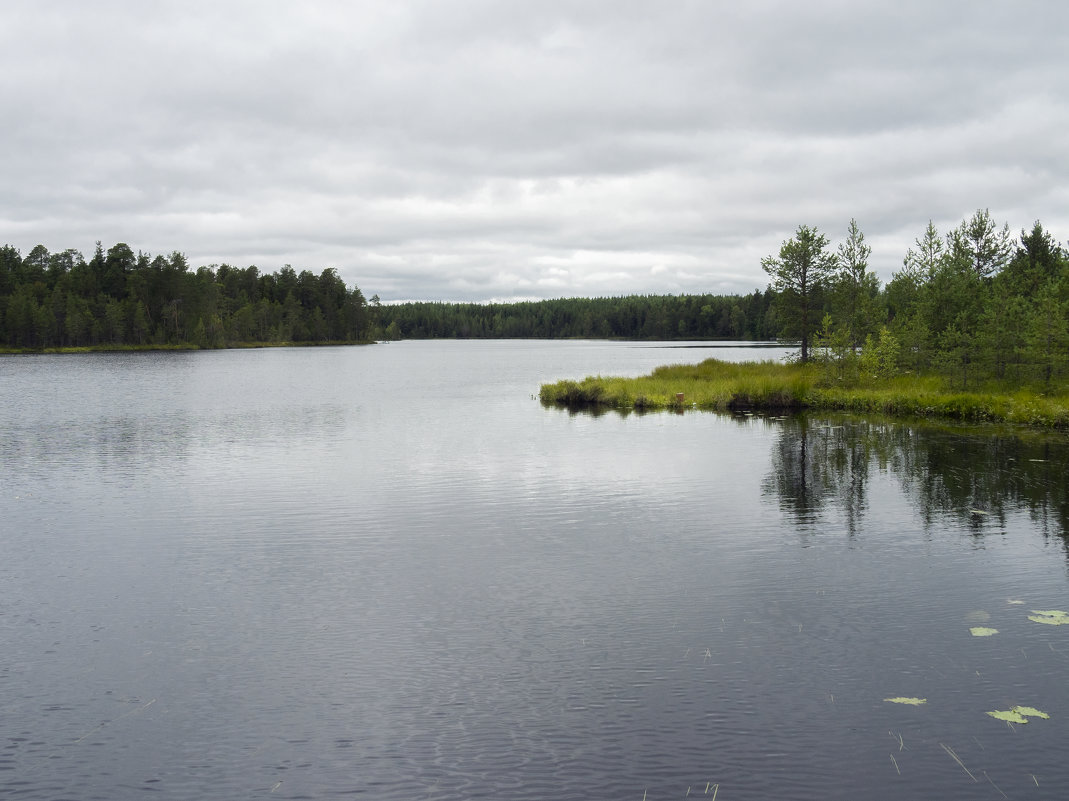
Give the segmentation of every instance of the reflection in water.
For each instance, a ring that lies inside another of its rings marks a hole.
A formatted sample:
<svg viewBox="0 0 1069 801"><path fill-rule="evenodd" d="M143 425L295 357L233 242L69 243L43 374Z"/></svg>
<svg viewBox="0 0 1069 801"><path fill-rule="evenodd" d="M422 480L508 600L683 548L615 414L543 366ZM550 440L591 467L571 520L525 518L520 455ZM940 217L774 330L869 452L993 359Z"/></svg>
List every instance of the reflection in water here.
<svg viewBox="0 0 1069 801"><path fill-rule="evenodd" d="M843 511L851 537L868 509L867 488L872 470L894 474L928 526L937 515L952 515L979 536L1005 527L1007 512L1025 508L1044 536L1058 535L1069 543L1069 491L1065 480L1069 467L1069 445L1063 439L1042 435L1016 436L1005 432L985 433L981 430L956 431L933 426L911 425L848 417L819 417L800 415L779 420L780 436L772 452L772 467L762 486L765 494L778 497L781 508L801 523L812 523L831 504Z"/></svg>
<svg viewBox="0 0 1069 801"><path fill-rule="evenodd" d="M867 464L861 459L860 470L855 453L858 449L857 443L847 439L828 436L827 426L804 416L785 420L782 424L782 434L772 450L773 469L763 485L765 493L778 495L784 510L790 512L799 522L812 523L819 515L820 510L827 498L845 498L852 522L864 512L864 484L867 477ZM848 485L851 489L845 490L840 484ZM852 526L849 533L855 534Z"/></svg>
<svg viewBox="0 0 1069 801"><path fill-rule="evenodd" d="M706 797L814 801L854 798L977 798L977 788L940 746L946 743L979 778L989 775L1009 797L1065 797L1069 774L1060 746L1069 736L1064 713L1065 628L1030 621L1030 609L1065 609L1066 568L1061 539L1036 548L1036 533L1065 534L1065 442L852 418L639 414L591 419L539 408L531 393L544 380L593 372L641 374L664 362L664 352L642 344L403 342L386 348L204 352L195 356L37 357L0 363L0 622L4 635L0 793L27 799L328 797L553 799ZM1021 704L1051 711L1051 718L1012 730L985 713ZM977 640L968 630L978 613L1000 634ZM894 696L929 697L926 708L885 704Z"/></svg>

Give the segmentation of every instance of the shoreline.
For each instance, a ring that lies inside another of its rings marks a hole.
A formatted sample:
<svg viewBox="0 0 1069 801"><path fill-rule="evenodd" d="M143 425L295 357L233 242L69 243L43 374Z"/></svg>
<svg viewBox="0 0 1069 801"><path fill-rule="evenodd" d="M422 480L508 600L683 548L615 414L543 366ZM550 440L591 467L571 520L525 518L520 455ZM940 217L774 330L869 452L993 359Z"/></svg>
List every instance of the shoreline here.
<svg viewBox="0 0 1069 801"><path fill-rule="evenodd" d="M377 344L375 340L357 341L329 341L315 342L309 341L287 342L247 342L231 343L221 347L202 347L191 343L140 345L118 344L102 344L87 346L32 348L13 348L0 346L0 357L9 356L128 352L212 351L296 347L328 347L357 346Z"/></svg>
<svg viewBox="0 0 1069 801"><path fill-rule="evenodd" d="M966 422L1020 425L1035 428L1069 430L1069 391L1045 391L1023 386L956 390L946 385L946 379L938 375L906 376L870 380L855 386L822 386L820 369L814 365L787 365L771 362L728 363L710 359L700 364L659 367L649 375L632 378L589 376L580 381L566 380L541 385L539 397L544 405L576 409L615 409L623 411L695 410L737 412L827 411L880 414L898 418L939 418Z"/></svg>

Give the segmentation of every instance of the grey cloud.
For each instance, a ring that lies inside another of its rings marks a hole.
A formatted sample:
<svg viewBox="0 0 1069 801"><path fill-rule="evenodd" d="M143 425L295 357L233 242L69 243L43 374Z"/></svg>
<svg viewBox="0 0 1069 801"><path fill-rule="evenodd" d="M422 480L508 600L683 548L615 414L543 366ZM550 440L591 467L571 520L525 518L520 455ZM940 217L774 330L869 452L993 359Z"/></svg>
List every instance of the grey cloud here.
<svg viewBox="0 0 1069 801"><path fill-rule="evenodd" d="M452 2L7 3L0 12L0 87L12 120L0 130L0 151L9 154L0 182L0 230L25 253L40 241L53 250L122 241L151 252L184 251L193 265L218 263L338 269L346 280L385 298L475 299L639 292L747 292L766 283L758 263L803 221L838 239L855 216L874 247L872 262L886 280L930 218L945 229L980 206L1017 229L1039 218L1062 239L1069 230L1069 198L1060 186L1069 158L1060 138L1069 117L1068 11L1053 3L866 3L555 2L521 3L462 0Z"/></svg>

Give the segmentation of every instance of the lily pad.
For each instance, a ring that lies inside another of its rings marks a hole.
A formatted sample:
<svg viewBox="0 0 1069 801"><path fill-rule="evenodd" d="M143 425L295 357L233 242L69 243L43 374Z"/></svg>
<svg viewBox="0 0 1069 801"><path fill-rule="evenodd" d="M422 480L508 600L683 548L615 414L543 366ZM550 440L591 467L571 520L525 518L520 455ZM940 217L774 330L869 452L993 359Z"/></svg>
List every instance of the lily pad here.
<svg viewBox="0 0 1069 801"><path fill-rule="evenodd" d="M884 701L893 703L918 706L927 703L927 699L912 697L894 697L890 698L885 698Z"/></svg>
<svg viewBox="0 0 1069 801"><path fill-rule="evenodd" d="M985 637L992 636L1000 632L996 629L987 627L972 627L970 630L971 634L976 637Z"/></svg>
<svg viewBox="0 0 1069 801"><path fill-rule="evenodd" d="M1065 625L1069 624L1069 612L1058 610L1040 611L1042 610L1031 610L1032 614L1028 616L1029 620L1050 625Z"/></svg>
<svg viewBox="0 0 1069 801"><path fill-rule="evenodd" d="M1050 715L1032 707L1024 706L1016 706L1013 711L1023 716L1030 717L1038 717L1044 719L1049 719Z"/></svg>
<svg viewBox="0 0 1069 801"><path fill-rule="evenodd" d="M1045 719L1049 719L1049 715L1033 707L1025 706L1017 706L1010 710L991 711L987 712L988 715L999 720L1020 724L1028 723L1028 717L1036 717Z"/></svg>
<svg viewBox="0 0 1069 801"><path fill-rule="evenodd" d="M1027 718L1012 710L1007 710L1005 711L988 711L986 714L996 719L1014 723L1023 724L1028 722Z"/></svg>
<svg viewBox="0 0 1069 801"><path fill-rule="evenodd" d="M965 619L969 622L976 623L983 623L989 621L991 617L990 613L983 610L975 610L965 615Z"/></svg>

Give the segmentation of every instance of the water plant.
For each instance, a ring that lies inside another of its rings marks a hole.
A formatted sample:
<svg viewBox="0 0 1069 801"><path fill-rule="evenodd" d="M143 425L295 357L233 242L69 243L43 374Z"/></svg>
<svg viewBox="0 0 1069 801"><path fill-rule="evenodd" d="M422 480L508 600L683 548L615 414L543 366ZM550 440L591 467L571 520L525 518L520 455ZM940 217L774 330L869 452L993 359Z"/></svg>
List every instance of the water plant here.
<svg viewBox="0 0 1069 801"><path fill-rule="evenodd" d="M1062 625L1069 624L1069 613L1059 610L1039 611L1041 610L1031 610L1032 614L1028 616L1029 620L1050 625Z"/></svg>
<svg viewBox="0 0 1069 801"><path fill-rule="evenodd" d="M987 627L973 627L969 630L974 637L983 637L992 636L999 633L998 629Z"/></svg>
<svg viewBox="0 0 1069 801"><path fill-rule="evenodd" d="M988 715L996 719L1012 723L1025 724L1029 722L1028 717L1036 717L1044 719L1049 719L1050 715L1033 707L1018 705L1009 710L999 710L986 712Z"/></svg>
<svg viewBox="0 0 1069 801"><path fill-rule="evenodd" d="M944 750L962 769L974 782L978 781L975 776L971 773L960 758L951 747L941 742L940 745Z"/></svg>
<svg viewBox="0 0 1069 801"><path fill-rule="evenodd" d="M890 697L883 700L886 702L907 705L919 706L927 703L927 698L907 697Z"/></svg>
<svg viewBox="0 0 1069 801"><path fill-rule="evenodd" d="M631 378L591 376L579 381L565 381L541 385L540 398L546 405L648 410L694 408L720 411L818 409L865 413L881 413L902 417L944 417L970 422L996 422L1043 427L1069 429L1069 392L1047 393L993 384L982 391L963 392L950 387L945 378L937 375L874 376L859 382L829 382L817 364L762 362L729 363L710 358L696 365L662 366L646 376Z"/></svg>

